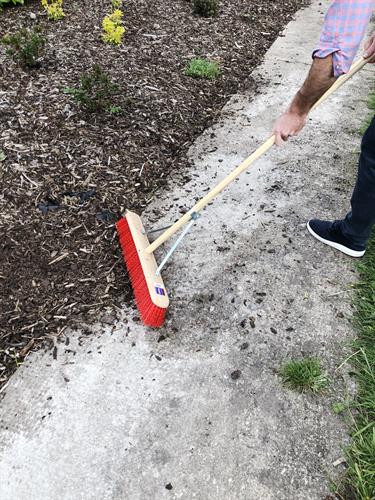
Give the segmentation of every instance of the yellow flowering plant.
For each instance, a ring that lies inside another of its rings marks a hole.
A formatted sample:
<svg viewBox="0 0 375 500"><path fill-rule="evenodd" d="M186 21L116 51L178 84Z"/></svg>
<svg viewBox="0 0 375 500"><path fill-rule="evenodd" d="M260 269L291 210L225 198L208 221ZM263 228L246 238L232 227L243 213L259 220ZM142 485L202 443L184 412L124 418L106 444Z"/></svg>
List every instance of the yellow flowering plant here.
<svg viewBox="0 0 375 500"><path fill-rule="evenodd" d="M62 19L65 15L63 11L62 4L63 6L63 0L41 0L41 3L44 9L46 10L48 18L55 21Z"/></svg>
<svg viewBox="0 0 375 500"><path fill-rule="evenodd" d="M102 25L103 31L102 38L104 42L109 43L115 45L120 45L125 32L125 28L123 26L123 12L119 9L115 9L112 13L107 15L103 20Z"/></svg>

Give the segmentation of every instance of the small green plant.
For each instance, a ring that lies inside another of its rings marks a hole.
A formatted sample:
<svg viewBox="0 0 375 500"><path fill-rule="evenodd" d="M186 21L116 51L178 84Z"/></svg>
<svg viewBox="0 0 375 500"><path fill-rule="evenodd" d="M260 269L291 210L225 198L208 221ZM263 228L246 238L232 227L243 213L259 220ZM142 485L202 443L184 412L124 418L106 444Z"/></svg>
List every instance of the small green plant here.
<svg viewBox="0 0 375 500"><path fill-rule="evenodd" d="M0 40L1 43L7 47L6 53L23 66L31 68L40 66L40 59L44 49L45 44L45 40L39 27L37 27L32 30L25 28L23 28L19 31L13 34L5 34Z"/></svg>
<svg viewBox="0 0 375 500"><path fill-rule="evenodd" d="M332 411L336 414L340 414L344 412L344 411L348 409L348 404L343 402L337 402L332 404Z"/></svg>
<svg viewBox="0 0 375 500"><path fill-rule="evenodd" d="M108 108L109 113L115 115L121 114L123 111L123 110L120 106L112 105Z"/></svg>
<svg viewBox="0 0 375 500"><path fill-rule="evenodd" d="M103 31L102 38L104 42L114 45L120 45L122 41L123 36L125 32L125 29L123 25L123 13L119 8L115 8L112 13L108 14L103 20L102 25ZM119 1L114 0L115 4Z"/></svg>
<svg viewBox="0 0 375 500"><path fill-rule="evenodd" d="M79 87L68 87L64 89L64 93L71 95L77 103L79 105L90 112L97 112L108 111L113 114L119 113L121 109L119 106L113 106L112 99L118 92L118 86L112 82L109 76L99 65L95 64L89 73L84 73L81 77Z"/></svg>
<svg viewBox="0 0 375 500"><path fill-rule="evenodd" d="M186 75L191 77L198 78L205 78L210 80L214 80L220 75L220 71L218 63L213 61L208 60L199 58L195 58L190 61L187 66L185 72Z"/></svg>
<svg viewBox="0 0 375 500"><path fill-rule="evenodd" d="M47 13L48 20L49 19L54 21L61 20L65 15L63 11L63 0L41 0L41 4Z"/></svg>
<svg viewBox="0 0 375 500"><path fill-rule="evenodd" d="M285 387L302 392L310 391L314 393L317 393L325 388L329 382L322 369L321 362L315 358L309 357L303 359L290 361L284 364L281 369L279 374Z"/></svg>
<svg viewBox="0 0 375 500"><path fill-rule="evenodd" d="M1 150L0 151L0 162L1 162L5 161L6 157L5 153Z"/></svg>
<svg viewBox="0 0 375 500"><path fill-rule="evenodd" d="M203 17L212 17L217 15L218 14L219 6L219 0L193 0L193 12Z"/></svg>

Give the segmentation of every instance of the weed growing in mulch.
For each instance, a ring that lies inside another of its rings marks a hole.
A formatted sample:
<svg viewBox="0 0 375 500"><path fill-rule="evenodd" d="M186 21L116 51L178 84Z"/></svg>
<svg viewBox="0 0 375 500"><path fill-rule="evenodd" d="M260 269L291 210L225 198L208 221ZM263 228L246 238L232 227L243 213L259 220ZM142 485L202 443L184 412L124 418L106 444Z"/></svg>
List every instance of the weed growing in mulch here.
<svg viewBox="0 0 375 500"><path fill-rule="evenodd" d="M320 360L309 357L299 360L293 360L288 362L283 365L279 373L282 380L283 385L287 388L301 392L309 391L315 393L317 393L326 388L329 382L327 377L323 372Z"/></svg>
<svg viewBox="0 0 375 500"><path fill-rule="evenodd" d="M220 75L220 71L218 63L213 61L208 60L199 58L194 58L196 59L191 60L187 66L185 72L186 75L195 78L205 78L210 80L214 80Z"/></svg>

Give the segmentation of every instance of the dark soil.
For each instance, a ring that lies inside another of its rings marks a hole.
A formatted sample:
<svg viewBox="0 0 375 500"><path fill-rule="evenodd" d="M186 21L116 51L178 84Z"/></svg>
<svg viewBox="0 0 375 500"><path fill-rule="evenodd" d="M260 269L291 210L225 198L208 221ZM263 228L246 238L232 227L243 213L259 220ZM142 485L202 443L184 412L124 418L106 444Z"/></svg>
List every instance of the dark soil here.
<svg viewBox="0 0 375 500"><path fill-rule="evenodd" d="M196 136L215 120L221 108L232 94L255 86L249 75L281 30L306 0L240 0L222 1L218 18L206 19L192 15L192 4L186 0L131 0L124 2L126 34L121 47L112 47L101 43L101 22L111 3L98 0L79 0L65 3L66 19L56 23L47 21L38 1L29 1L24 7L6 8L0 16L0 34L16 32L21 26L43 25L47 41L45 53L40 69L24 70L6 56L4 48L0 48L0 148L6 155L5 161L0 162L0 242L1 256L0 279L0 389L28 353L42 342L63 334L64 330L81 322L91 323L106 314L114 318L117 308L131 300L131 292L114 231L114 223L126 207L140 213L175 174L187 168L186 151ZM81 73L89 70L95 62L99 64L119 86L120 93L112 103L124 109L121 115L83 112L62 89L78 85ZM196 80L185 76L184 69L188 61L197 54L220 62L221 76L215 81Z"/></svg>

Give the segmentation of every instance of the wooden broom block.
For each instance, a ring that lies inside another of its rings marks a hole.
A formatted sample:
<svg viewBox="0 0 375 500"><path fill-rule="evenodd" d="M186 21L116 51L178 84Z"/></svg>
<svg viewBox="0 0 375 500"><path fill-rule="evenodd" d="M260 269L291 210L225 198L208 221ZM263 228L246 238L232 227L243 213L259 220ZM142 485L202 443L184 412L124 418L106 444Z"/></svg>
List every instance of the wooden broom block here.
<svg viewBox="0 0 375 500"><path fill-rule="evenodd" d="M164 283L160 275L156 277L157 265L154 255L146 252L146 250L150 244L147 236L144 231L141 218L136 214L127 210L125 217L128 223L132 236L142 267L143 272L152 301L155 305L166 310L169 304L169 300Z"/></svg>

